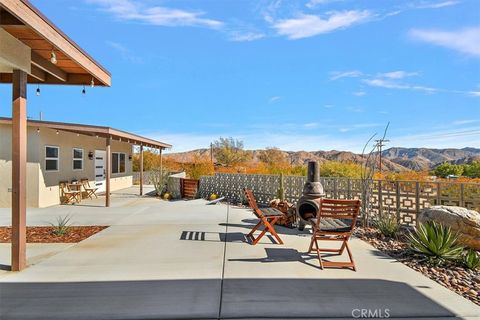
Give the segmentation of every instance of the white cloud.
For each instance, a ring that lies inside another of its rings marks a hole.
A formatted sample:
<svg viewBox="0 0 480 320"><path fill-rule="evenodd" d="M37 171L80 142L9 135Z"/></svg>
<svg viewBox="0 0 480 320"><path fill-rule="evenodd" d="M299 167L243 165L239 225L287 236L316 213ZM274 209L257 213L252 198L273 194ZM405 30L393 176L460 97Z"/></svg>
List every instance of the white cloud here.
<svg viewBox="0 0 480 320"><path fill-rule="evenodd" d="M459 130L452 130L438 131L426 133L392 137L388 137L391 141L392 146L411 147L449 148L476 147L476 148L480 147L480 127L472 127L468 128L463 128Z"/></svg>
<svg viewBox="0 0 480 320"><path fill-rule="evenodd" d="M160 141L171 143L174 147L167 152L176 152L187 151L200 148L206 148L221 136L225 137L230 136L244 141L246 149L263 149L270 146L274 146L284 150L298 151L303 150L311 151L324 150L346 150L356 152L360 152L367 139L375 132L382 132L385 124L377 123L361 123L348 126L325 128L329 133L317 132L313 129L304 128L301 132L297 127L292 130L280 128L264 128L254 130L250 127L241 132L219 132L208 134L197 132L176 133L154 132L142 132L141 134ZM387 136L391 141L391 146L408 147L452 148L467 147L480 147L480 126L471 126L457 129L441 130L432 131L431 128L425 128L424 132L419 132L417 128L411 128L406 132L414 132L407 135L396 135L391 133ZM341 137L338 132L344 133ZM323 128L323 124L318 125Z"/></svg>
<svg viewBox="0 0 480 320"><path fill-rule="evenodd" d="M333 11L328 13L328 17L324 19L316 15L299 14L296 18L285 19L276 21L272 21L273 25L272 25L279 35L283 35L292 40L310 37L331 32L335 30L342 29L364 22L370 19L373 15L367 10L351 10L347 11Z"/></svg>
<svg viewBox="0 0 480 320"><path fill-rule="evenodd" d="M345 109L349 111L351 112L360 113L362 113L366 111L363 108L359 107L349 107Z"/></svg>
<svg viewBox="0 0 480 320"><path fill-rule="evenodd" d="M469 120L457 120L452 122L452 125L462 125L474 123L479 122L479 120L471 119L467 119Z"/></svg>
<svg viewBox="0 0 480 320"><path fill-rule="evenodd" d="M304 5L307 7L311 9L318 7L318 6L328 4L333 2L342 1L340 0L310 0Z"/></svg>
<svg viewBox="0 0 480 320"><path fill-rule="evenodd" d="M471 96L480 97L480 91L470 91L469 93Z"/></svg>
<svg viewBox="0 0 480 320"><path fill-rule="evenodd" d="M438 89L434 88L416 85L404 84L395 82L390 80L382 79L365 79L361 81L370 86L376 87L380 87L384 88L393 89L407 90L422 91L428 93L433 93L439 91Z"/></svg>
<svg viewBox="0 0 480 320"><path fill-rule="evenodd" d="M223 26L223 22L216 20L204 18L205 13L201 11L190 11L159 6L149 6L145 2L129 0L87 0L87 2L101 6L105 10L121 20L126 20L137 21L153 25L164 26L200 26L217 29Z"/></svg>
<svg viewBox="0 0 480 320"><path fill-rule="evenodd" d="M123 45L117 42L111 41L106 41L106 44L112 48L119 52L122 58L123 59L133 63L141 63L143 62L142 58L132 52L130 49Z"/></svg>
<svg viewBox="0 0 480 320"><path fill-rule="evenodd" d="M418 72L409 72L403 71L399 70L401 71L396 71L384 73L380 74L379 76L391 79L402 79L407 77L416 76L418 75Z"/></svg>
<svg viewBox="0 0 480 320"><path fill-rule="evenodd" d="M414 39L422 41L461 52L461 53L473 56L480 57L480 27L471 27L469 28L465 28L461 30L453 31L430 30L414 29L410 30L409 35Z"/></svg>
<svg viewBox="0 0 480 320"><path fill-rule="evenodd" d="M261 33L250 32L244 33L236 32L232 32L231 34L230 32L229 40L237 42L253 41L256 40L261 39L265 37L265 34Z"/></svg>
<svg viewBox="0 0 480 320"><path fill-rule="evenodd" d="M364 74L360 71L356 70L353 70L349 71L337 71L331 72L330 80L337 80L343 78L348 78L359 77L363 75Z"/></svg>
<svg viewBox="0 0 480 320"><path fill-rule="evenodd" d="M351 93L356 96L365 96L366 94L366 92L364 91L358 91Z"/></svg>
<svg viewBox="0 0 480 320"><path fill-rule="evenodd" d="M269 103L274 103L280 99L282 98L279 96L272 96L271 98L270 96Z"/></svg>
<svg viewBox="0 0 480 320"><path fill-rule="evenodd" d="M317 123L308 123L304 124L304 127L307 128L315 128L319 126L319 124Z"/></svg>
<svg viewBox="0 0 480 320"><path fill-rule="evenodd" d="M328 104L327 104L322 107L329 109L334 107L334 105Z"/></svg>
<svg viewBox="0 0 480 320"><path fill-rule="evenodd" d="M419 3L414 3L410 5L411 8L416 9L436 9L455 5L459 3L459 1L449 0L445 1L436 2L428 1L422 1Z"/></svg>

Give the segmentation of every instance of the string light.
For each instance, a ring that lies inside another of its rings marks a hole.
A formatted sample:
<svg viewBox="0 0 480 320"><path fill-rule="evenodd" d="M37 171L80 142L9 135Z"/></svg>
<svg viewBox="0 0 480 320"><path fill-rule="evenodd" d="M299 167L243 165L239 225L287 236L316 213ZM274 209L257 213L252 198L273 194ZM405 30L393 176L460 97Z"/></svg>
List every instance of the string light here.
<svg viewBox="0 0 480 320"><path fill-rule="evenodd" d="M90 83L91 88L94 88L95 84L93 76Z"/></svg>
<svg viewBox="0 0 480 320"><path fill-rule="evenodd" d="M55 53L53 49L53 47L51 53L50 62L53 64L57 64L57 58Z"/></svg>
<svg viewBox="0 0 480 320"><path fill-rule="evenodd" d="M40 133L40 129L38 127L37 129L37 133Z"/></svg>
<svg viewBox="0 0 480 320"><path fill-rule="evenodd" d="M86 93L85 85L84 85L82 90L82 94L85 95Z"/></svg>
<svg viewBox="0 0 480 320"><path fill-rule="evenodd" d="M56 132L57 136L59 133L59 131L57 129Z"/></svg>
<svg viewBox="0 0 480 320"><path fill-rule="evenodd" d="M37 87L36 92L36 96L40 96L41 94L40 88L38 84Z"/></svg>

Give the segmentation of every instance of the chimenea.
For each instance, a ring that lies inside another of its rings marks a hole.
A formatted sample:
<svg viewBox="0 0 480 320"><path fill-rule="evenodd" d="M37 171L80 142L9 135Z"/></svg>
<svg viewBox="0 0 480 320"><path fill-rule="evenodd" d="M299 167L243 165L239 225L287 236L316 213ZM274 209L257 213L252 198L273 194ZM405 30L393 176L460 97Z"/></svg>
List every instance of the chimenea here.
<svg viewBox="0 0 480 320"><path fill-rule="evenodd" d="M304 230L305 225L308 221L316 216L320 206L320 201L324 196L324 190L322 185L320 181L320 173L319 166L318 162L314 161L310 161L308 164L307 182L304 186L303 193L298 202L297 203L297 212L299 219L298 229Z"/></svg>

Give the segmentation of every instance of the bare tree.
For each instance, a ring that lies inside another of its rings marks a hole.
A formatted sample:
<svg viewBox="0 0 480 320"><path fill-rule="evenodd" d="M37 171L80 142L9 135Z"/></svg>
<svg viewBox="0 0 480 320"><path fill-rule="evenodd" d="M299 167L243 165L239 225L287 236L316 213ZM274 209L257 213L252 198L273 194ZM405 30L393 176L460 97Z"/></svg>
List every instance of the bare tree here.
<svg viewBox="0 0 480 320"><path fill-rule="evenodd" d="M389 126L390 122L388 122L384 130L382 138L375 141L375 143L371 144L373 140L377 133L373 134L368 140L364 146L362 152L362 158L364 160L362 164L361 177L361 194L362 206L361 210L363 225L368 227L370 222L370 215L372 211L372 204L373 182L373 178L377 168L378 160L380 156L380 153L375 151L380 148L378 144L385 140Z"/></svg>

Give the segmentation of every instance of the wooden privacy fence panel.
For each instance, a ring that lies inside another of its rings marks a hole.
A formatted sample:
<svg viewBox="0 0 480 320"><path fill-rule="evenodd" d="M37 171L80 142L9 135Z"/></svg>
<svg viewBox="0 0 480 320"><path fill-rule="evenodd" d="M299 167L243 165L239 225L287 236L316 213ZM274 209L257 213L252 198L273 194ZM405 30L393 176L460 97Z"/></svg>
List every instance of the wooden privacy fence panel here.
<svg viewBox="0 0 480 320"><path fill-rule="evenodd" d="M193 199L197 197L197 195L199 184L199 180L193 179L189 179L181 178L180 181L180 187L182 199L183 198Z"/></svg>
<svg viewBox="0 0 480 320"><path fill-rule="evenodd" d="M476 183L401 181L400 181L373 180L372 185L372 194L370 199L372 206L371 216L382 214L395 214L403 226L414 226L417 221L417 215L421 209L434 205L442 205L459 206L480 211L480 184ZM205 176L200 179L199 195L206 198L212 193L216 193L234 202L244 202L243 191L245 187L253 190L258 202L264 204L277 197L277 192L280 182L280 177L275 175L224 174L219 173L212 176ZM361 179L329 178L322 177L321 181L327 198L344 199L361 199ZM296 203L301 195L307 177L299 176L284 176L285 197L289 202Z"/></svg>

